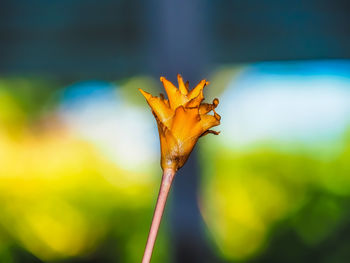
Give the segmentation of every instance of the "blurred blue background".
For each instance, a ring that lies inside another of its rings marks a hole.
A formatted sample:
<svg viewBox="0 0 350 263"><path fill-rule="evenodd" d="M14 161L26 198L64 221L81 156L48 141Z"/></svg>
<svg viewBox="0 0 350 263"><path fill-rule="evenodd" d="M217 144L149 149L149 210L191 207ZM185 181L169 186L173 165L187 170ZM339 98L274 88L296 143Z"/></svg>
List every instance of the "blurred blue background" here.
<svg viewBox="0 0 350 263"><path fill-rule="evenodd" d="M220 103L217 111L222 117L219 136L207 136L200 140L189 160L177 175L157 241L152 262L196 263L217 262L291 262L347 263L350 257L350 54L349 2L340 0L302 1L248 0L188 1L180 0L122 1L2 0L0 8L0 262L74 262L78 263L109 262L140 262L142 257L160 181L159 146L156 124L138 88L156 94L161 91L160 74L175 82L177 72L189 80L191 88L204 77L211 82L205 93L208 102L218 96Z"/></svg>

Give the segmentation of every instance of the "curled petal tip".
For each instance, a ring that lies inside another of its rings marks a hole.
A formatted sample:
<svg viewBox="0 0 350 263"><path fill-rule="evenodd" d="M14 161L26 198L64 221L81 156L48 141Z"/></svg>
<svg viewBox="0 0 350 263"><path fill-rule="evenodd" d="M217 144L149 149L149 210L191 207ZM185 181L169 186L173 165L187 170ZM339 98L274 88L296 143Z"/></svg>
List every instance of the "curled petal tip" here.
<svg viewBox="0 0 350 263"><path fill-rule="evenodd" d="M222 132L220 131L208 130L208 132L215 135L218 135Z"/></svg>
<svg viewBox="0 0 350 263"><path fill-rule="evenodd" d="M160 78L161 83L162 82L165 80L166 80L166 78L162 76Z"/></svg>
<svg viewBox="0 0 350 263"><path fill-rule="evenodd" d="M208 134L220 135L218 134L220 134L220 130L219 132L212 130L208 130L204 132L201 136L202 137Z"/></svg>
<svg viewBox="0 0 350 263"><path fill-rule="evenodd" d="M216 98L215 98L212 103L214 106L215 107L217 107L219 103L219 100Z"/></svg>
<svg viewBox="0 0 350 263"><path fill-rule="evenodd" d="M201 80L199 84L203 85L203 89L206 85L208 85L211 83L205 79L204 79L202 80Z"/></svg>
<svg viewBox="0 0 350 263"><path fill-rule="evenodd" d="M221 120L221 116L214 111L214 116L219 122Z"/></svg>

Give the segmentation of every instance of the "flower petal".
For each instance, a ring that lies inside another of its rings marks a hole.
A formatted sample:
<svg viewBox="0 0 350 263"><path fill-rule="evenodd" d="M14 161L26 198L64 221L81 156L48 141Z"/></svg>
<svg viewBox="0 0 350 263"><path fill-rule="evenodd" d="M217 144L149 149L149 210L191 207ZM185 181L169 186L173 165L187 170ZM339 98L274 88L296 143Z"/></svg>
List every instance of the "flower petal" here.
<svg viewBox="0 0 350 263"><path fill-rule="evenodd" d="M163 122L166 126L170 127L172 117L174 113L169 107L166 102L166 101L161 98L157 97L153 97L150 93L146 92L141 89L139 89L142 94L146 99L152 110L156 115L162 123Z"/></svg>
<svg viewBox="0 0 350 263"><path fill-rule="evenodd" d="M208 82L204 79L202 80L201 80L197 86L189 92L187 96L189 100L190 100L198 96L205 86L209 84L209 82Z"/></svg>
<svg viewBox="0 0 350 263"><path fill-rule="evenodd" d="M182 105L188 101L188 100L185 95L184 95L169 81L164 77L160 77L160 80L163 84L167 94L170 103L170 107L175 110L178 106Z"/></svg>
<svg viewBox="0 0 350 263"><path fill-rule="evenodd" d="M188 84L186 88L186 85L184 83L182 76L179 74L177 75L179 88L180 92L184 95L187 95L188 93Z"/></svg>
<svg viewBox="0 0 350 263"><path fill-rule="evenodd" d="M214 115L201 115L200 118L201 116L200 126L202 127L203 131L204 132L211 128L220 124L220 119L221 119L220 115L215 112L214 111Z"/></svg>
<svg viewBox="0 0 350 263"><path fill-rule="evenodd" d="M197 125L200 121L200 117L199 115L198 108L186 108L186 109L182 106L181 106L176 109L175 113L171 127L171 130L173 134L181 144L185 144L186 140L190 139L192 137L198 137L201 132L201 127Z"/></svg>
<svg viewBox="0 0 350 263"><path fill-rule="evenodd" d="M186 103L186 107L191 108L195 107L198 108L203 100L204 100L203 90L200 90L199 95L194 98L190 100L190 101Z"/></svg>

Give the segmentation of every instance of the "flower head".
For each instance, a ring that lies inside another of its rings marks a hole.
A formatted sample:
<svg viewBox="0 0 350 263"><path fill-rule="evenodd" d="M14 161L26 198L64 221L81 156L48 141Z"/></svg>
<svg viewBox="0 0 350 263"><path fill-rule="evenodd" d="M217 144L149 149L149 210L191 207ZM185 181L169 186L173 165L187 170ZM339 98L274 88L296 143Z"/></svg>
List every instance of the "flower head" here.
<svg viewBox="0 0 350 263"><path fill-rule="evenodd" d="M218 98L213 100L212 104L202 103L204 99L203 92L203 88L210 83L203 79L194 89L189 90L189 82L184 83L180 74L178 74L178 82L179 88L177 88L169 81L165 77L160 77L169 99L165 99L164 95L160 93L160 97L155 97L148 93L140 89L140 91L146 99L157 122L161 147L161 165L163 170L171 168L176 171L185 164L199 137L203 136L209 133L217 135L220 133L209 129L220 124L221 117L214 111L219 103ZM212 115L207 114L211 111L215 113Z"/></svg>

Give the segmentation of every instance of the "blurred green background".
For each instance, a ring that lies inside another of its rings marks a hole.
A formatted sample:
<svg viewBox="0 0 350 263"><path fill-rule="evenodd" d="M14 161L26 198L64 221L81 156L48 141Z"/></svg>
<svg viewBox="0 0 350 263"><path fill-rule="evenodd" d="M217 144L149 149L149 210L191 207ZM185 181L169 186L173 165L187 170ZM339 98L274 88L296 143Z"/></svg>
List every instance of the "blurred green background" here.
<svg viewBox="0 0 350 263"><path fill-rule="evenodd" d="M208 97L218 96L222 99L218 111L223 116L220 136L205 136L198 145L201 180L198 202L205 225L206 237L218 259L229 262L306 262L317 256L316 262L344 262L350 257L349 248L350 162L350 135L349 131L350 93L350 62L342 61L269 62L220 68L209 77L212 81L206 92ZM145 102L136 90L140 86L149 91L155 91L160 84L151 77L141 75L115 82L83 81L64 87L58 80L36 77L2 77L0 83L0 200L1 204L0 223L0 262L96 262L138 262L143 251L160 179L158 140L156 126ZM166 216L155 250L154 262L171 262L172 245Z"/></svg>
<svg viewBox="0 0 350 263"><path fill-rule="evenodd" d="M137 1L4 0L0 11L0 262L11 263L53 262L102 263L117 262L129 263L141 261L160 182L159 145L156 123L138 87L157 95L162 89L158 76L163 75L173 81L179 72L193 86L204 77L211 82L204 92L208 102L217 97L221 100L217 110L222 117L219 136L206 136L200 140L189 160L176 177L156 244L152 262L197 263L255 262L282 263L310 262L329 263L348 263L350 256L350 64L349 4L345 1L309 0L303 2L266 0L236 1L165 0Z"/></svg>

